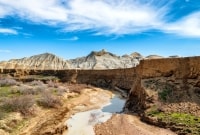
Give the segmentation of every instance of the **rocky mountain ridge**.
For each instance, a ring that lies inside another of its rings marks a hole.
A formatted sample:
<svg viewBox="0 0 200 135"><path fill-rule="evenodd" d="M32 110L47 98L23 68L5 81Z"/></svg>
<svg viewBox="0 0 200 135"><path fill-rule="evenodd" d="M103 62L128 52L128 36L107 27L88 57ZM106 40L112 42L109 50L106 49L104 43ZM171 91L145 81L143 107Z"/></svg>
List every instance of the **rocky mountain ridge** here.
<svg viewBox="0 0 200 135"><path fill-rule="evenodd" d="M112 53L108 52L103 49L104 50L98 51L92 51L89 55L75 59L65 60L55 55L50 53L46 53L23 58L21 59L12 59L8 61L4 61L0 62L0 68L3 69L30 69L49 70L53 70L72 69L110 69L129 68L134 67L139 64L140 60L145 59L163 58L163 57L155 55L151 55L150 57L143 57L140 53L136 52L133 53L129 55L118 56Z"/></svg>
<svg viewBox="0 0 200 135"><path fill-rule="evenodd" d="M65 60L55 55L50 53L46 53L23 58L21 59L12 59L8 61L4 61L0 62L0 68L3 69L34 69L49 70L54 69L52 70L72 69L113 69L129 67L135 67L143 57L138 53L134 53L138 55L138 57L129 55L121 57L111 53L104 50L102 50L97 52L93 51L88 55L87 56L69 60Z"/></svg>
<svg viewBox="0 0 200 135"><path fill-rule="evenodd" d="M118 56L112 53L108 52L104 50L102 50L98 52L94 51L92 51L88 56L70 60L71 68L73 69L77 68L82 69L110 69L127 68L134 67L139 64L139 61L144 58L143 57L141 54L137 53L138 54L137 56L127 55L122 56Z"/></svg>

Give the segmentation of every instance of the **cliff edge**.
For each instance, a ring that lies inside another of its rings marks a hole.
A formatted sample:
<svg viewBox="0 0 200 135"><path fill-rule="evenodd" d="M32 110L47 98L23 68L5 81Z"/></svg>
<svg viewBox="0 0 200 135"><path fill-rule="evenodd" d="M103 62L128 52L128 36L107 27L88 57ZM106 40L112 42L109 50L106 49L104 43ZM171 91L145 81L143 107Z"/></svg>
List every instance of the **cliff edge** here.
<svg viewBox="0 0 200 135"><path fill-rule="evenodd" d="M169 128L179 134L199 134L200 132L199 128L200 118L200 57L190 57L186 58L181 58L155 59L141 61L140 65L136 66L135 78L128 98L125 106L125 110L128 111L139 113L143 120L149 123L162 127Z"/></svg>

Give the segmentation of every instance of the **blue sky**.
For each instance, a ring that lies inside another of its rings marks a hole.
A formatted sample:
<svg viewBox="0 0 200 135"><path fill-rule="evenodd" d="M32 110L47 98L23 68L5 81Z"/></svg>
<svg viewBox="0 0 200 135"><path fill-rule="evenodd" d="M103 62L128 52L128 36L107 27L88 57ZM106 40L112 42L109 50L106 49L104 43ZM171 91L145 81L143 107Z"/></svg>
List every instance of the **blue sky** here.
<svg viewBox="0 0 200 135"><path fill-rule="evenodd" d="M13 58L19 58L47 52L53 53L66 59L80 57L86 55L92 51L104 49L118 55L129 54L136 51L145 56L152 54L156 54L164 56L176 55L185 56L196 56L200 54L200 4L198 0L108 0L26 0L0 0L0 60L7 60Z"/></svg>

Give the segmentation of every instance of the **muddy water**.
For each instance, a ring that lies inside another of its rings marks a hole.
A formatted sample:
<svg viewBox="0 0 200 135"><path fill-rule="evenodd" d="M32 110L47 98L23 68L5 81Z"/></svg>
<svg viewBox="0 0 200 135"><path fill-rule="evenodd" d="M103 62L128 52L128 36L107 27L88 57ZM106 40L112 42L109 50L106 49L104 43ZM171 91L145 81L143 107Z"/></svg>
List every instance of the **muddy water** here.
<svg viewBox="0 0 200 135"><path fill-rule="evenodd" d="M119 98L121 97L117 94L115 94L115 95L110 101L110 103L104 106L100 109L92 110L84 112L77 113L70 118L70 119L66 121L67 127L68 125L68 129L67 133L64 134L66 135L95 135L95 133L93 129L94 125L105 122L109 119L110 119L113 113L120 112L122 111L125 101L125 99Z"/></svg>

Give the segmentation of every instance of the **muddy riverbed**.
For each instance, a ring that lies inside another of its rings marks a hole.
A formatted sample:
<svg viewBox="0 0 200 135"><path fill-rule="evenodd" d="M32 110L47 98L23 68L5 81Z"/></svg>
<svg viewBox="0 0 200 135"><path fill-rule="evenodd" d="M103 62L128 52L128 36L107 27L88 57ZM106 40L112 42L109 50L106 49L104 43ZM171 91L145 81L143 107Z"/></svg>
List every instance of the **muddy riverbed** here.
<svg viewBox="0 0 200 135"><path fill-rule="evenodd" d="M109 103L105 104L102 104L102 107L99 109L90 110L85 112L76 113L76 114L71 116L69 120L66 121L66 125L68 126L68 131L64 134L67 135L95 135L94 126L97 124L103 123L110 119L113 114L115 113L122 112L125 101L125 99L120 97L119 93L115 93L112 98L111 98Z"/></svg>
<svg viewBox="0 0 200 135"><path fill-rule="evenodd" d="M162 135L174 135L174 133L168 130L149 125L140 121L139 117L132 115L120 113L123 107L125 100L120 98L118 95L113 96L113 92L106 90L98 88L89 88L84 90L79 94L69 93L65 95L66 99L65 104L61 107L57 109L48 110L44 110L37 111L37 115L26 122L22 129L16 134L21 135L45 135L47 134L52 135L57 134L57 135L61 134L68 135Z"/></svg>
<svg viewBox="0 0 200 135"><path fill-rule="evenodd" d="M149 125L140 121L140 118L136 116L122 113L123 107L125 103L125 99L121 97L119 93L115 93L111 99L106 103L106 102L102 103L101 107L98 109L93 109L88 111L76 113L69 118L65 123L67 125L68 129L69 130L64 133L64 135L162 135L174 135L176 134L167 129L164 129ZM102 101L97 101L98 103Z"/></svg>

